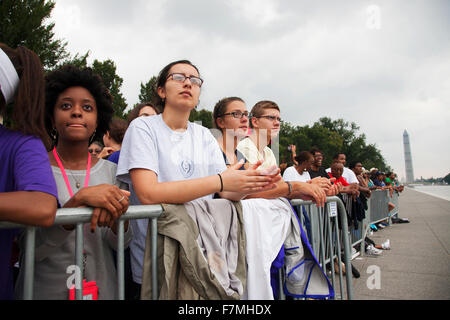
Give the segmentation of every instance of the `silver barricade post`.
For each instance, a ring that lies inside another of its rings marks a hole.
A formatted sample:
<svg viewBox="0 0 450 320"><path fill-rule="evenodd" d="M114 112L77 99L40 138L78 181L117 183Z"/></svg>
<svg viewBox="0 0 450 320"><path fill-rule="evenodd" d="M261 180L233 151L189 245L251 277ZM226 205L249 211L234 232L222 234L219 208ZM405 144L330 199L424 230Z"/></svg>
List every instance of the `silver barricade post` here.
<svg viewBox="0 0 450 320"><path fill-rule="evenodd" d="M117 226L117 266L118 288L118 299L120 300L124 300L125 298L125 293L124 295L125 290L124 279L124 222L123 220L119 220Z"/></svg>
<svg viewBox="0 0 450 320"><path fill-rule="evenodd" d="M152 271L152 299L157 301L158 297L158 275L157 264L158 266L157 259L157 219L152 217L151 222L151 240L152 238L151 246L152 268L151 273Z"/></svg>
<svg viewBox="0 0 450 320"><path fill-rule="evenodd" d="M80 277L75 277L75 300L83 300L83 281L85 273L83 260L84 260L83 248L84 244L83 223L76 223L76 239L75 254L75 258L76 264L80 271Z"/></svg>
<svg viewBox="0 0 450 320"><path fill-rule="evenodd" d="M33 291L34 269L34 261L35 245L35 241L36 227L30 226L26 228L26 234L25 265L25 273L24 300L33 300Z"/></svg>

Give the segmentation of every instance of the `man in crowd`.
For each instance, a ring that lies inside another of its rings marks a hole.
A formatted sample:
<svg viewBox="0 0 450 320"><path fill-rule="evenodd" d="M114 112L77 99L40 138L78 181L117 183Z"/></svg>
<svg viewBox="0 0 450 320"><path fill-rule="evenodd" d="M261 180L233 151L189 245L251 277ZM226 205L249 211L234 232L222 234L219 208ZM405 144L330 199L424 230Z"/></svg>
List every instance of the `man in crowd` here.
<svg viewBox="0 0 450 320"><path fill-rule="evenodd" d="M350 168L354 173L358 181L358 186L360 193L363 193L366 198L370 198L371 194L371 191L366 180L364 179L362 175L363 171L363 167L361 162L359 161L354 161L350 164Z"/></svg>
<svg viewBox="0 0 450 320"><path fill-rule="evenodd" d="M322 166L323 159L323 155L321 151L317 148L313 147L310 151L314 158L314 160L310 170L307 171L309 172L311 179L312 179L316 177L322 177L329 178L329 177L326 171Z"/></svg>
<svg viewBox="0 0 450 320"><path fill-rule="evenodd" d="M342 175L349 184L358 184L359 182L355 175L353 171L346 167L345 168L346 160L346 156L344 153L340 152L333 157L333 162L335 161L340 162L343 166L343 171ZM329 173L331 171L331 167L325 170Z"/></svg>

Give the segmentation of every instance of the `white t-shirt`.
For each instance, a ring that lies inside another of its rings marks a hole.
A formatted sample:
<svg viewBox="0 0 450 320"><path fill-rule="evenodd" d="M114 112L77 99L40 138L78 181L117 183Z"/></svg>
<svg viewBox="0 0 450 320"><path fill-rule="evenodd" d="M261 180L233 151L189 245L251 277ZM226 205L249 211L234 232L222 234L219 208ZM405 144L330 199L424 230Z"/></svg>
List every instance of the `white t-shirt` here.
<svg viewBox="0 0 450 320"><path fill-rule="evenodd" d="M360 184L354 172L350 169L346 167L344 167L343 173L342 175L349 184L356 183ZM327 172L331 172L331 168L327 168L326 171Z"/></svg>
<svg viewBox="0 0 450 320"><path fill-rule="evenodd" d="M308 171L305 171L301 174L300 175L294 166L291 166L286 169L283 174L283 180L286 181L295 181L306 182L310 180L312 180Z"/></svg>
<svg viewBox="0 0 450 320"><path fill-rule="evenodd" d="M130 205L139 205L140 203L131 185L130 170L136 168L148 169L156 173L158 178L158 182L163 182L196 179L218 174L226 170L222 153L216 140L208 129L195 123L188 122L188 128L183 132L176 132L168 127L160 115L146 117L139 117L131 122L126 132L122 143L117 172L117 179L129 184L131 193L130 200ZM142 284L142 270L148 219L131 220L134 237L130 244L131 254L131 263L134 281ZM213 198L212 194L201 198Z"/></svg>

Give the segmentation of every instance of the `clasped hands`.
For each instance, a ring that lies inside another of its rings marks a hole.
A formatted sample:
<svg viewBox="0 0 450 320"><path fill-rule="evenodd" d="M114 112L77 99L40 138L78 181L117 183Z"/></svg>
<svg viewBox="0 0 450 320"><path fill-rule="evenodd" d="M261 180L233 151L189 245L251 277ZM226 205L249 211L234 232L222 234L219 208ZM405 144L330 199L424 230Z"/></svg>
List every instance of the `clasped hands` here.
<svg viewBox="0 0 450 320"><path fill-rule="evenodd" d="M115 234L117 230L117 221L128 209L130 192L122 189L114 185L106 184L99 185L83 188L79 191L66 203L64 207L93 207L93 211L90 224L90 228L91 232L95 232L96 227L108 227L112 229ZM66 226L63 227L68 230L73 230L73 226ZM128 220L125 223L125 230L128 226Z"/></svg>

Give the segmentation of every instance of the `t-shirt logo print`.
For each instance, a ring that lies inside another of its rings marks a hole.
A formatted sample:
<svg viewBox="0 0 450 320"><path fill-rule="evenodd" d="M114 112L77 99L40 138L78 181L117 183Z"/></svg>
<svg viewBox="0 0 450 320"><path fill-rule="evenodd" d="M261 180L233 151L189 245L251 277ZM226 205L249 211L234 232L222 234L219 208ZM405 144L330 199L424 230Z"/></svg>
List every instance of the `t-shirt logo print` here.
<svg viewBox="0 0 450 320"><path fill-rule="evenodd" d="M194 165L191 159L184 159L183 161L182 159L180 166L180 170L183 175L185 178L189 178L193 174L194 170Z"/></svg>

